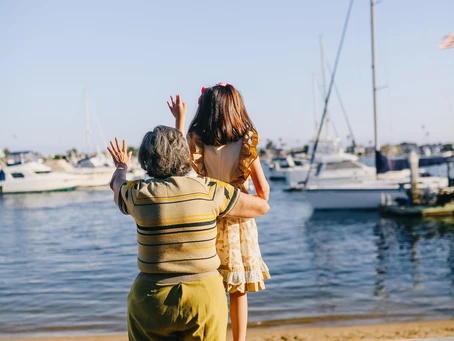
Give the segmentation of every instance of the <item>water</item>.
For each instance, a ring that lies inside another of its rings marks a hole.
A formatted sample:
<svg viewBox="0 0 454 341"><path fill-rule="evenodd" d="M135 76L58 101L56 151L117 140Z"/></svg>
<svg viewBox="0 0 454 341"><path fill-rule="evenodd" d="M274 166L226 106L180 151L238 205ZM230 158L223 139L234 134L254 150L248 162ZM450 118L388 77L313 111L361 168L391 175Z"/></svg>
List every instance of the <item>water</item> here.
<svg viewBox="0 0 454 341"><path fill-rule="evenodd" d="M251 321L260 321L303 318L299 321L331 321L349 318L372 318L380 320L442 318L454 317L454 218L415 220L384 219L374 212L326 212L314 215L301 193L282 192L283 184L272 183L271 212L257 220L262 254L272 274L265 291L249 294ZM137 274L135 225L131 217L122 215L115 206L110 188L59 193L0 196L0 337L27 335L60 335L126 332L126 300L130 285Z"/></svg>

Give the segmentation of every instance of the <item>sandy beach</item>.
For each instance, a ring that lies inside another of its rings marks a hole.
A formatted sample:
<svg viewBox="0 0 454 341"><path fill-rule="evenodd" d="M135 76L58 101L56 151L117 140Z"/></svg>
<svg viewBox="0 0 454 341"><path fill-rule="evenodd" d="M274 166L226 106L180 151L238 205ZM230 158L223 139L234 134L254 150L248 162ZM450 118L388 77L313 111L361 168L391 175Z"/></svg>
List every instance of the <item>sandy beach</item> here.
<svg viewBox="0 0 454 341"><path fill-rule="evenodd" d="M322 326L324 327L299 326L250 327L248 331L248 341L282 341L286 340L303 341L315 340L320 341L342 341L340 340L355 341L396 340L411 339L445 337L450 337L454 336L454 319L447 320L412 322L350 326ZM127 334L112 334L110 335L87 336L31 338L16 338L2 339L6 341L110 341L127 341ZM233 340L229 329L227 341Z"/></svg>

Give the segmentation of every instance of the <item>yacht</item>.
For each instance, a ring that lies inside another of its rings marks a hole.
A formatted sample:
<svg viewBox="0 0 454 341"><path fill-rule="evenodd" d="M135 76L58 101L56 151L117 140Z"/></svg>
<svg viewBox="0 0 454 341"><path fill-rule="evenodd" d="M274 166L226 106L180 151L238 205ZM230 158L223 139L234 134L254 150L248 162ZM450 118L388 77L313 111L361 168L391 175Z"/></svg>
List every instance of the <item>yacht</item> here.
<svg viewBox="0 0 454 341"><path fill-rule="evenodd" d="M60 172L55 172L49 167L41 163L32 151L27 151L17 152L9 153L5 160L0 160L0 194L33 193L38 192L61 191L68 191L76 189L81 183L81 177Z"/></svg>

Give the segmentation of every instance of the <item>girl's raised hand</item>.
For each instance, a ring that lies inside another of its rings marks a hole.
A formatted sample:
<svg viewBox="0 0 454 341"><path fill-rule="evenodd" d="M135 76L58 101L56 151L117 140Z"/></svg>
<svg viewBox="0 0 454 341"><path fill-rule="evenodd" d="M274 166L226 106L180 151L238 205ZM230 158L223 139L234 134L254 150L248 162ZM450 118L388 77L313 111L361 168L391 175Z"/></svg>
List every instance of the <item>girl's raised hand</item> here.
<svg viewBox="0 0 454 341"><path fill-rule="evenodd" d="M175 101L173 97L174 96L170 96L170 101L167 101L168 106L175 119L184 119L186 115L186 104L185 102L181 100L181 98L179 94L178 95L177 93Z"/></svg>
<svg viewBox="0 0 454 341"><path fill-rule="evenodd" d="M132 151L128 152L127 149L127 145L126 140L123 140L122 147L120 147L119 141L117 137L115 139L115 143L114 145L113 141L110 141L111 148L107 147L108 150L112 157L114 163L116 167L120 164L124 164L129 167L131 159Z"/></svg>
<svg viewBox="0 0 454 341"><path fill-rule="evenodd" d="M186 104L185 102L181 100L181 98L179 94L176 95L176 100L174 100L173 96L170 96L170 103L168 100L167 103L169 108L171 112L175 118L175 128L179 130L184 134L184 125L186 113Z"/></svg>

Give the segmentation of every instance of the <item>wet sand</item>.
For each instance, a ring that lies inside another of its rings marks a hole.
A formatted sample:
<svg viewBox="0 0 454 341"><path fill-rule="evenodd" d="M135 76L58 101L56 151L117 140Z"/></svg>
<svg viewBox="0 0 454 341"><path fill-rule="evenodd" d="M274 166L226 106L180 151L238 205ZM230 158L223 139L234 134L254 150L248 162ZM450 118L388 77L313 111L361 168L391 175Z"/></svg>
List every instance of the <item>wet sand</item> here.
<svg viewBox="0 0 454 341"><path fill-rule="evenodd" d="M249 327L247 341L314 341L339 341L343 340L350 341L371 341L415 339L450 337L454 337L454 319L448 320L392 323L386 324L335 326L298 326L282 325L263 327ZM59 337L27 338L10 338L1 340L14 341L124 341L128 341L127 334L112 334L110 335ZM232 341L231 333L229 329L227 340Z"/></svg>

